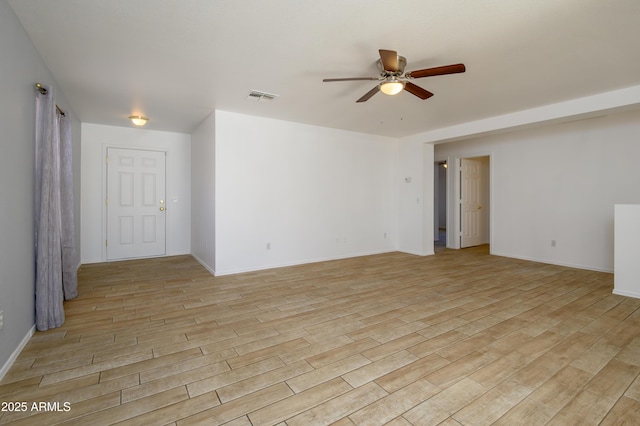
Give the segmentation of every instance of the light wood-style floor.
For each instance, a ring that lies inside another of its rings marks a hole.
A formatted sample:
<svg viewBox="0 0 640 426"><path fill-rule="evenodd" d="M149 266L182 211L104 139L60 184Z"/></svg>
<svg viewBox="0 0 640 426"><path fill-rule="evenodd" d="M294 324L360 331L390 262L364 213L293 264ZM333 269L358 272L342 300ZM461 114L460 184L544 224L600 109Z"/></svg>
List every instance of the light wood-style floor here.
<svg viewBox="0 0 640 426"><path fill-rule="evenodd" d="M1 412L0 423L33 425L290 425L336 424L341 425L587 425L640 424L640 300L613 295L613 275L491 256L485 246L462 250L445 250L430 258L392 253L214 278L191 257L185 256L82 266L80 273L79 298L66 303L67 322L62 328L35 334L0 385L0 401L28 402L27 412ZM60 402L60 412L32 412L32 402Z"/></svg>

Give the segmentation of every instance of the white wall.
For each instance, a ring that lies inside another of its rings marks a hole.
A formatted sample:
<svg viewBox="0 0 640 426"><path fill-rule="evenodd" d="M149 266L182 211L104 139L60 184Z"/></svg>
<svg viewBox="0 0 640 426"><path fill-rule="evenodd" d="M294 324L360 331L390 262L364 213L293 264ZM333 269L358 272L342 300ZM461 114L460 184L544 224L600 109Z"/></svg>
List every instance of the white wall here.
<svg viewBox="0 0 640 426"><path fill-rule="evenodd" d="M191 216L191 254L211 272L215 274L215 145L215 113L206 118L194 131L191 136L191 191L192 195Z"/></svg>
<svg viewBox="0 0 640 426"><path fill-rule="evenodd" d="M632 205L626 205L618 204L614 207L615 229L615 242L614 289L612 293L630 297L640 298L640 263L637 256L640 252L640 204Z"/></svg>
<svg viewBox="0 0 640 426"><path fill-rule="evenodd" d="M433 146L410 138L404 138L399 141L398 170L398 177L396 184L398 195L398 204L399 214L398 218L399 234L397 250L418 255L429 255L434 253L433 243L434 239L434 178L433 165L434 159Z"/></svg>
<svg viewBox="0 0 640 426"><path fill-rule="evenodd" d="M103 178L105 174L105 155L107 147L147 149L152 149L166 151L166 192L167 200L166 223L166 255L190 254L191 220L191 194L190 190L191 170L190 135L186 134L82 123L82 200L81 209L82 213L81 224L82 230L81 263L106 262L104 215L105 209L106 184Z"/></svg>
<svg viewBox="0 0 640 426"><path fill-rule="evenodd" d="M397 190L396 173L397 143L395 139L262 118L221 111L215 112L215 249L216 257L215 272L219 275L286 265L391 251L397 246Z"/></svg>
<svg viewBox="0 0 640 426"><path fill-rule="evenodd" d="M472 139L465 141L435 145L436 159L464 157L477 152L491 152L492 175L491 192L493 203L491 213L491 229L493 238L491 248L493 254L603 271L613 271L613 228L614 204L629 204L640 203L640 168L637 164L640 153L640 111L630 111L608 116ZM556 247L551 247L551 240L556 240Z"/></svg>
<svg viewBox="0 0 640 426"><path fill-rule="evenodd" d="M56 89L56 102L72 120L76 237L80 239L80 215L79 210L80 188L80 125L74 113L67 104L54 79L29 39L14 13L4 0L0 0L0 94L0 146L2 153L0 160L0 307L4 314L4 323L0 333L0 381L34 329L35 320L34 307L35 282L34 267L34 164L35 82L51 85Z"/></svg>

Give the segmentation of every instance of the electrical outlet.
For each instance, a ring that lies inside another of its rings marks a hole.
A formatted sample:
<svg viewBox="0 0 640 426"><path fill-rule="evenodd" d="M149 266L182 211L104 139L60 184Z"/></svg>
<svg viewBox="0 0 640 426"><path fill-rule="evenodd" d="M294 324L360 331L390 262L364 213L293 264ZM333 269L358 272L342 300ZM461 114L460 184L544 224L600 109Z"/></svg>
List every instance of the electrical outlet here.
<svg viewBox="0 0 640 426"><path fill-rule="evenodd" d="M4 318L4 314L3 310L0 310L0 330L4 329L3 328Z"/></svg>

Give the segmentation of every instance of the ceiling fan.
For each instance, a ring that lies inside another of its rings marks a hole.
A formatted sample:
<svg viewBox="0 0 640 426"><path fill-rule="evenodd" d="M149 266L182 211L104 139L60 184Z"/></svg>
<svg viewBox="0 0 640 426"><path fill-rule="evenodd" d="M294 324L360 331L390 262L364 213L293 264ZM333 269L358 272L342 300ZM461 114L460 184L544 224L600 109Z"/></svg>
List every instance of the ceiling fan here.
<svg viewBox="0 0 640 426"><path fill-rule="evenodd" d="M404 90L424 100L430 98L434 94L408 81L411 79L466 72L465 64L456 64L418 70L404 73L404 69L406 65L406 58L398 55L396 51L379 49L380 58L377 62L380 73L380 77L369 77L335 78L323 79L323 82L350 81L361 80L376 80L381 82L355 102L366 102L369 99L379 91L389 95L394 95Z"/></svg>

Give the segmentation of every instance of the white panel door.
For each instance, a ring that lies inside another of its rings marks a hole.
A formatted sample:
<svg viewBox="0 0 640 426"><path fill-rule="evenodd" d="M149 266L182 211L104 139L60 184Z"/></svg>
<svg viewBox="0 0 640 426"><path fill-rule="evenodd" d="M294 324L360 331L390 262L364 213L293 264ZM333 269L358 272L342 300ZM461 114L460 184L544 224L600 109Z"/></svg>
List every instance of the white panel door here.
<svg viewBox="0 0 640 426"><path fill-rule="evenodd" d="M481 185L482 181L481 170L481 161L472 159L461 159L461 186L460 190L461 196L460 204L461 212L461 248L470 247L482 244L482 198Z"/></svg>
<svg viewBox="0 0 640 426"><path fill-rule="evenodd" d="M165 254L165 225L166 221L165 180L165 152L114 148L107 148L107 260L111 260L159 256Z"/></svg>

